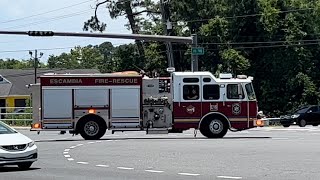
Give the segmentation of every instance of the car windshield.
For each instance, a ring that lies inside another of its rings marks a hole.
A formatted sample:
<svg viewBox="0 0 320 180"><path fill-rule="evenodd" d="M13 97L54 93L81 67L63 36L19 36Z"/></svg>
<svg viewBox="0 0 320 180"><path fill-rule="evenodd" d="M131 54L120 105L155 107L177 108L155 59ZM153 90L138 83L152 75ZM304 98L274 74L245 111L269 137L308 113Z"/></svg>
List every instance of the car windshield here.
<svg viewBox="0 0 320 180"><path fill-rule="evenodd" d="M18 133L16 131L12 129L4 123L0 121L0 134L9 134Z"/></svg>
<svg viewBox="0 0 320 180"><path fill-rule="evenodd" d="M295 114L302 114L307 112L310 107L305 107L301 108L296 111L295 110Z"/></svg>
<svg viewBox="0 0 320 180"><path fill-rule="evenodd" d="M252 83L249 83L245 85L246 91L247 91L248 99L251 100L255 100L256 98L255 93L253 89Z"/></svg>

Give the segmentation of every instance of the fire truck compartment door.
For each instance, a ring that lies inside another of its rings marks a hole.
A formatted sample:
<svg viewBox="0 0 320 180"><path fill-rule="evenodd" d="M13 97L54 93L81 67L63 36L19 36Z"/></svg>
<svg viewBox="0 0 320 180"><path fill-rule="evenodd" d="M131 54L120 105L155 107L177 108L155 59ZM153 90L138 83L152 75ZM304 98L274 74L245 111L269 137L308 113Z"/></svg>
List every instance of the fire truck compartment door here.
<svg viewBox="0 0 320 180"><path fill-rule="evenodd" d="M56 129L63 128L67 128L71 127L72 111L72 90L70 89L43 89L43 95L42 100L43 104L42 108L43 112L43 127L46 128L54 128L52 129L58 128Z"/></svg>
<svg viewBox="0 0 320 180"><path fill-rule="evenodd" d="M111 94L112 101L111 102L111 106L110 106L112 110L111 113L111 118L112 126L116 128L131 127L131 128L140 126L140 89L138 88L130 88L126 89L122 88L124 89L112 89Z"/></svg>

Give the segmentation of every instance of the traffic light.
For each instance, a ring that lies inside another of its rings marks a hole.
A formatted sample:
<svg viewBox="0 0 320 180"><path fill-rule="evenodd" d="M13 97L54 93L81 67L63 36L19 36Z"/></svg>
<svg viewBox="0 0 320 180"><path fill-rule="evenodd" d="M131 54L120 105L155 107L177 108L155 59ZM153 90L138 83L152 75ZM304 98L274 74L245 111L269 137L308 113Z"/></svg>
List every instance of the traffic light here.
<svg viewBox="0 0 320 180"><path fill-rule="evenodd" d="M28 34L30 36L53 36L54 34L54 32L52 31L29 31Z"/></svg>

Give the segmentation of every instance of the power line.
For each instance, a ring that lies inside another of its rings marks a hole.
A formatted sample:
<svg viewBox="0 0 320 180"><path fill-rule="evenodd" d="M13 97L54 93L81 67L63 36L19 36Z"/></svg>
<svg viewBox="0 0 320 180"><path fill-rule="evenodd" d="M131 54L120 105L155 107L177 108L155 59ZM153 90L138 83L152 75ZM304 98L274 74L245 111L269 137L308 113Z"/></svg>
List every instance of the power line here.
<svg viewBox="0 0 320 180"><path fill-rule="evenodd" d="M84 14L92 10L85 10L83 11L79 11L75 13L67 14L59 16L54 17L49 19L39 21L31 23L24 24L22 25L13 26L6 28L2 28L5 29L14 29L21 28L32 25L36 25L50 22L63 19L72 17Z"/></svg>
<svg viewBox="0 0 320 180"><path fill-rule="evenodd" d="M232 16L221 16L221 18L229 19L240 18L253 17L265 15L265 13L259 13L255 14L242 15ZM274 14L287 13L300 11L315 10L315 8L305 8L303 9L296 9L283 11L271 12L267 14ZM185 22L201 22L208 21L214 18L210 18L208 19L200 19L196 20L182 21ZM175 23L177 23L176 21Z"/></svg>
<svg viewBox="0 0 320 180"><path fill-rule="evenodd" d="M39 49L37 50L44 51L56 50L63 49L67 49L74 48L74 46L70 47L72 46L68 47L63 47L49 48L45 48ZM23 49L21 50L14 50L0 51L0 53L8 53L23 52L27 52L31 50L29 49Z"/></svg>
<svg viewBox="0 0 320 180"><path fill-rule="evenodd" d="M260 41L244 42L234 42L218 43L200 43L198 44L205 45L239 45L256 44L270 44L285 43L302 42L319 42L320 40L320 39L315 39L311 40L304 40L288 41L268 41L262 42L264 41L258 42Z"/></svg>
<svg viewBox="0 0 320 180"><path fill-rule="evenodd" d="M41 51L47 51L56 50L71 49L76 47L78 45L74 46L62 47L44 48L33 48L38 50ZM0 51L0 53L8 53L23 52L28 52L31 50L29 49L22 49L20 50L8 50ZM119 43L117 44L112 44L113 46L124 45L127 43ZM87 46L82 46L85 47ZM81 40L80 42L82 42Z"/></svg>
<svg viewBox="0 0 320 180"><path fill-rule="evenodd" d="M87 2L94 1L92 0L89 0L85 1L75 4L60 8L45 12L41 13L28 16L20 18L14 19L9 20L0 22L0 24L10 23L11 22L23 20L29 18L38 16L54 12L58 11L72 7L87 3Z"/></svg>

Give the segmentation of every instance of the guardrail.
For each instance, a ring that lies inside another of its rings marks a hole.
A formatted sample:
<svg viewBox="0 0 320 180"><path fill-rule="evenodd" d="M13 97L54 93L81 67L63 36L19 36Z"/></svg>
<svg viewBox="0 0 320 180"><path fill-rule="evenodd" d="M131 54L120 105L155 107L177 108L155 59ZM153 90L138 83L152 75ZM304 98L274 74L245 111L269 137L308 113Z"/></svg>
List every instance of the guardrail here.
<svg viewBox="0 0 320 180"><path fill-rule="evenodd" d="M26 126L30 125L32 121L32 107L0 107L0 121L3 121L10 125L17 125L22 126L20 125Z"/></svg>

